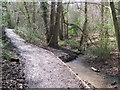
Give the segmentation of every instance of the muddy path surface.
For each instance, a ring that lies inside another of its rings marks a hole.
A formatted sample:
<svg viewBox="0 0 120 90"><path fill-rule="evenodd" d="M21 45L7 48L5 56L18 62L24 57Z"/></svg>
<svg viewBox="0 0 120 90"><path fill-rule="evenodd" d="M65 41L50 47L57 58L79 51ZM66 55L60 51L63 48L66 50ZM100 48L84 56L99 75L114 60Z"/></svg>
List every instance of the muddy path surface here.
<svg viewBox="0 0 120 90"><path fill-rule="evenodd" d="M50 51L37 47L37 46L26 43L25 40L24 40L18 36L18 35L14 33L12 29L6 29L5 31L7 36L15 47L16 47L18 51L20 56L21 56L21 60L24 64L25 68L24 67L25 78L27 82L27 86L30 88L91 88L88 85L69 68L68 68L66 64L64 63L52 53Z"/></svg>
<svg viewBox="0 0 120 90"><path fill-rule="evenodd" d="M118 77L113 77L109 75L102 72L96 72L92 70L90 66L89 66L84 62L88 59L86 57L81 55L82 56L77 56L79 57L74 60L70 62L65 63L74 71L74 72L78 74L78 76L82 78L84 80L90 83L91 84L96 88L113 88L117 86L115 85L110 85L113 84L118 84L116 85L120 84L118 82Z"/></svg>

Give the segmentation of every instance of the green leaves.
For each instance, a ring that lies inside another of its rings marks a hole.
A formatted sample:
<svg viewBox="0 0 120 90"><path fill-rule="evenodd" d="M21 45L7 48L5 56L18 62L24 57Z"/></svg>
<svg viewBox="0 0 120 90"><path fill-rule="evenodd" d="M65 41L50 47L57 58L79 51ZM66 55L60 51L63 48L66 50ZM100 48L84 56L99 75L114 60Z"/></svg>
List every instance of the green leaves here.
<svg viewBox="0 0 120 90"><path fill-rule="evenodd" d="M79 42L78 44L77 40L72 40L74 39L70 40L60 41L57 43L61 46L65 46L74 47L78 47L79 46Z"/></svg>
<svg viewBox="0 0 120 90"><path fill-rule="evenodd" d="M77 34L78 28L77 28L73 26L68 30L69 35L70 34Z"/></svg>

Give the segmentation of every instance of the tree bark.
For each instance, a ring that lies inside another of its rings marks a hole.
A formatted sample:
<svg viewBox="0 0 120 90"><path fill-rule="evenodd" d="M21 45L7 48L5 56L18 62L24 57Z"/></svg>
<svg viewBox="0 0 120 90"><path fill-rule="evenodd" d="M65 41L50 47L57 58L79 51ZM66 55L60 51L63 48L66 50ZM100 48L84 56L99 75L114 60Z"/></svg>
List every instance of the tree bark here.
<svg viewBox="0 0 120 90"><path fill-rule="evenodd" d="M27 7L27 3L25 2L24 2L24 8L25 8L28 21L28 27L31 27L30 15Z"/></svg>
<svg viewBox="0 0 120 90"><path fill-rule="evenodd" d="M18 15L16 22L17 28L19 24L19 12Z"/></svg>
<svg viewBox="0 0 120 90"><path fill-rule="evenodd" d="M35 27L35 23L36 19L35 21L36 17L35 19L36 15L36 9L35 8L36 2L33 2L33 13L32 18L33 30L37 29Z"/></svg>
<svg viewBox="0 0 120 90"><path fill-rule="evenodd" d="M50 22L50 30L49 35L50 33L48 44L48 46L53 47L55 43L54 40L55 31L54 33L55 29L55 1L54 1L52 2L51 3L51 9Z"/></svg>
<svg viewBox="0 0 120 90"><path fill-rule="evenodd" d="M65 35L65 39L68 39L69 38L68 33L68 24L66 24L66 26L65 31L66 29ZM69 8L70 0L69 1L67 5L67 18L66 22L68 23L68 13L69 9L68 11Z"/></svg>
<svg viewBox="0 0 120 90"><path fill-rule="evenodd" d="M85 34L86 36L87 24L88 21L87 16L87 2L85 2L85 22L84 22L82 35L80 39L80 49L82 49L82 46L85 41L87 38L88 37L83 35Z"/></svg>
<svg viewBox="0 0 120 90"><path fill-rule="evenodd" d="M115 6L114 7L114 2L110 2L110 5L112 13L113 21L115 30L116 38L118 46L118 49L120 53L120 29L116 15Z"/></svg>
<svg viewBox="0 0 120 90"><path fill-rule="evenodd" d="M47 2L41 2L41 7L43 11L43 17L42 15L43 18L46 30L45 36L46 34L46 40L48 44L50 39L49 34L48 21L48 12L47 14L48 9L47 4L46 6Z"/></svg>
<svg viewBox="0 0 120 90"><path fill-rule="evenodd" d="M60 18L61 8L60 7L62 3L60 2L57 3L57 12L55 15L55 2L52 2L51 11L51 20L50 33L51 33L50 36L50 42L48 46L55 48L58 48L58 32L60 29ZM54 17L56 19L54 24Z"/></svg>
<svg viewBox="0 0 120 90"><path fill-rule="evenodd" d="M120 26L120 0L118 3L118 20Z"/></svg>
<svg viewBox="0 0 120 90"><path fill-rule="evenodd" d="M61 20L59 32L59 36L60 40L63 40L63 23L64 25L63 17L64 17L62 13L63 13L63 8L62 3L61 1L60 10L61 8L60 13L60 18Z"/></svg>

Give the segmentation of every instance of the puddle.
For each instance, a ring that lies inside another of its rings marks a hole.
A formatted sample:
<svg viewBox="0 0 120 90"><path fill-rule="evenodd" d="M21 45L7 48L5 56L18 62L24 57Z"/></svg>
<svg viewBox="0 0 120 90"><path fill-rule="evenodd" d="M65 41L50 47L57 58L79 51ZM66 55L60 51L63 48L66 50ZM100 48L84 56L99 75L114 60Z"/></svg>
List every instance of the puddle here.
<svg viewBox="0 0 120 90"><path fill-rule="evenodd" d="M113 83L113 81L116 81L118 84L118 78L117 77L113 77L106 75L102 73L92 71L90 68L91 67L89 67L83 63L83 60L87 59L86 58L82 56L80 56L74 60L70 62L65 63L76 73L77 73L80 78L84 80L89 82L90 83L96 88L106 88L110 87L111 83Z"/></svg>

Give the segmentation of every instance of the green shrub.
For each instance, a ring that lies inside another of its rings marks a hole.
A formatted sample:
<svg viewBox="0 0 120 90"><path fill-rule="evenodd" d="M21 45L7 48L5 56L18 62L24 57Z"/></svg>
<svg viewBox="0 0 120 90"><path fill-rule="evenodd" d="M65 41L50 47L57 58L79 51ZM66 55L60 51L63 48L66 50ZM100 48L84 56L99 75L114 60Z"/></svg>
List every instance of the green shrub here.
<svg viewBox="0 0 120 90"><path fill-rule="evenodd" d="M12 56L11 52L4 50L3 49L2 55L2 59L5 60L10 61Z"/></svg>
<svg viewBox="0 0 120 90"><path fill-rule="evenodd" d="M24 27L18 27L17 30L14 31L17 33L23 38L27 41L34 44L42 44L40 43L45 44L45 37L42 33L41 34L39 30L34 30L30 28Z"/></svg>
<svg viewBox="0 0 120 90"><path fill-rule="evenodd" d="M72 48L74 47L78 47L79 46L79 42L78 44L77 40L67 40L63 41L59 41L58 44L61 46L68 46Z"/></svg>
<svg viewBox="0 0 120 90"><path fill-rule="evenodd" d="M109 57L110 56L110 52L113 50L110 48L110 41L107 37L107 39L105 39L101 42L102 41L98 42L99 47L98 45L98 47L93 47L89 48L86 52L87 53L97 56L103 59Z"/></svg>

